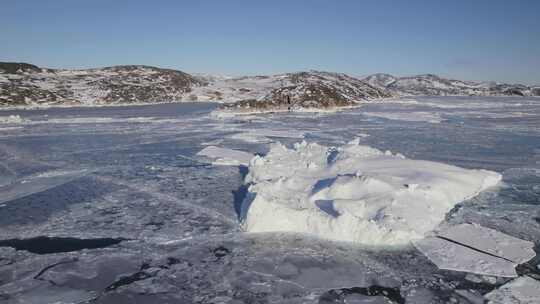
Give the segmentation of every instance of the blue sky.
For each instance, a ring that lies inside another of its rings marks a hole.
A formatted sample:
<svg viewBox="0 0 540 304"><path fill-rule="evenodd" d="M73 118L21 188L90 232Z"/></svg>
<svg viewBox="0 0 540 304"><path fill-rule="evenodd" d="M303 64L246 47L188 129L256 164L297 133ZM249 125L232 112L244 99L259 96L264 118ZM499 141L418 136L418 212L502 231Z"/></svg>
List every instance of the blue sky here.
<svg viewBox="0 0 540 304"><path fill-rule="evenodd" d="M519 0L511 1L489 0L421 1L413 0L391 1L299 0L245 1L229 0L153 1L95 0L89 1L67 0L16 0L2 0L0 11L0 60L30 62L41 66L61 68L82 68L126 64L143 64L180 69L189 72L201 72L237 75L244 74L263 74L315 69L342 72L357 75L384 72L400 75L427 73L472 80L491 80L540 84L540 0Z"/></svg>

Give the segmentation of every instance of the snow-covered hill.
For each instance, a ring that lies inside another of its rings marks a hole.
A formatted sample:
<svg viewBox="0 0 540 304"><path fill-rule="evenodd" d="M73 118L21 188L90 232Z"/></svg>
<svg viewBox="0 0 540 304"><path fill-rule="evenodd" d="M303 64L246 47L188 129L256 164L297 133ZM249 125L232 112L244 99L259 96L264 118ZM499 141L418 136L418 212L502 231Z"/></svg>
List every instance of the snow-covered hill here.
<svg viewBox="0 0 540 304"><path fill-rule="evenodd" d="M272 75L233 77L210 75L192 75L176 70L138 65L118 66L81 70L47 69L24 63L0 63L0 106L86 105L103 105L192 101L208 101L225 103L229 109L281 110L296 109L331 108L357 105L358 102L366 102L387 97L423 95L473 95L490 96L505 95L540 96L540 87L529 87L522 85L512 85L489 82L479 83L447 79L430 74L407 77L397 77L386 74L375 74L361 79L338 73L312 71Z"/></svg>
<svg viewBox="0 0 540 304"><path fill-rule="evenodd" d="M358 79L341 74L314 71L265 76L228 77L212 75L192 75L179 71L146 66L118 66L95 69L79 70L64 70L41 68L34 65L22 63L0 63L0 105L11 106L58 105L89 105L147 103L183 101L210 101L222 103L233 103L237 102L241 105L254 100L258 102L258 107L268 107L288 101L298 106L317 107L321 105L326 107L350 105L356 101L391 96L386 90L374 87Z"/></svg>
<svg viewBox="0 0 540 304"><path fill-rule="evenodd" d="M387 74L373 74L362 79L376 87L387 89L399 95L404 96L427 95L427 96L440 95L444 96L448 95L467 96L540 96L540 89L518 84L507 84L492 82L477 82L456 80L443 78L436 75L430 74L402 77L397 77Z"/></svg>
<svg viewBox="0 0 540 304"><path fill-rule="evenodd" d="M366 82L345 74L316 71L309 71L272 76L267 79L267 83L276 84L280 85L274 88L268 86L258 92L259 96L253 94L252 98L243 99L235 103L226 105L225 108L235 110L253 110L257 111L280 110L325 109L353 106L361 102L366 102L394 96L391 92L385 89L373 86Z"/></svg>
<svg viewBox="0 0 540 304"><path fill-rule="evenodd" d="M79 70L63 70L40 68L34 65L19 63L0 63L0 105L18 106L39 105L77 104L90 105L130 103L144 103L178 101L195 87L205 85L205 81L180 71L146 66L118 66L95 69Z"/></svg>
<svg viewBox="0 0 540 304"><path fill-rule="evenodd" d="M208 85L194 88L191 93L184 96L183 101L213 101L221 103L231 103L247 99L258 99L268 94L273 90L289 84L288 77L285 73L281 75L232 77L209 75L197 75L200 79L208 83Z"/></svg>

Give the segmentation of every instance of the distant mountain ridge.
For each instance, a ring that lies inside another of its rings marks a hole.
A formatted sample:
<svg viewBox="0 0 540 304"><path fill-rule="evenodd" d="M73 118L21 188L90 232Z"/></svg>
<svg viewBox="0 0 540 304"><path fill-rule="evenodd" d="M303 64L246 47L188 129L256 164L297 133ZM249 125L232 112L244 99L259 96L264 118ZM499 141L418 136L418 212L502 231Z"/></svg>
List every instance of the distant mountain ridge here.
<svg viewBox="0 0 540 304"><path fill-rule="evenodd" d="M326 108L350 106L363 102L392 97L426 95L441 95L518 96L540 96L540 87L534 87L486 82L481 83L448 79L431 74L403 77L398 77L387 74L374 74L364 78L351 77L345 74L319 71L311 71L273 75L234 77L224 77L212 75L192 75L181 71L141 65L128 65L78 70L55 69L43 68L27 63L0 62L0 106L85 105L103 105L193 101L210 101L231 104L228 108L240 107L250 107L259 109L315 108Z"/></svg>
<svg viewBox="0 0 540 304"><path fill-rule="evenodd" d="M540 88L527 86L519 84L504 84L493 82L479 82L455 80L445 78L432 74L427 74L402 77L398 77L388 74L374 74L363 78L363 80L377 87L389 90L401 96L416 96L420 95L437 96L534 96L540 96Z"/></svg>

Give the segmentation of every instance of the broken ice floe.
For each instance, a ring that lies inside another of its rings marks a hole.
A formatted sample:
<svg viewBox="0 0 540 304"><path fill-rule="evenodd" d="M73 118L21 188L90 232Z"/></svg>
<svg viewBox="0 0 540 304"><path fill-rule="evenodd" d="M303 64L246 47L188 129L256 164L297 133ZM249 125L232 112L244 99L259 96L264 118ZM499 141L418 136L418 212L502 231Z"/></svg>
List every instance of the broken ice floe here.
<svg viewBox="0 0 540 304"><path fill-rule="evenodd" d="M71 171L65 170L59 170L55 171L50 171L31 176L21 179L15 181L10 184L0 187L0 203L11 201L19 198L44 191L64 184L81 177L89 173L87 170L75 170Z"/></svg>
<svg viewBox="0 0 540 304"><path fill-rule="evenodd" d="M428 112L422 112L418 111L416 112L406 111L401 112L365 112L362 114L369 116L394 120L413 122L422 122L437 123L441 123L443 120L438 113Z"/></svg>
<svg viewBox="0 0 540 304"><path fill-rule="evenodd" d="M489 228L471 224L463 224L454 226L439 232L438 235L464 245L474 248L519 264L529 261L536 256L534 249L534 243L532 242L519 239Z"/></svg>
<svg viewBox="0 0 540 304"><path fill-rule="evenodd" d="M464 246L435 237L431 237L414 242L415 247L427 256L438 268L443 269L457 271L468 272L485 275L504 277L517 277L515 269L516 264L512 262L494 256L488 255Z"/></svg>
<svg viewBox="0 0 540 304"><path fill-rule="evenodd" d="M286 231L312 234L323 238L375 245L401 245L415 239L419 239L432 230L443 220L446 213L458 203L474 196L484 189L495 185L502 179L499 173L483 170L469 170L439 163L406 159L403 155L382 152L376 149L362 145L356 140L341 147L328 147L304 142L296 144L292 150L280 144L273 144L265 157L256 156L250 163L245 183L250 184L249 194L242 207L243 228L251 232Z"/></svg>
<svg viewBox="0 0 540 304"><path fill-rule="evenodd" d="M230 165L234 166L243 165L248 166L249 162L253 157L253 155L247 152L236 150L224 148L213 146L208 146L202 150L197 153L198 156L204 156L209 158L214 159L212 164L217 165Z"/></svg>
<svg viewBox="0 0 540 304"><path fill-rule="evenodd" d="M540 303L540 282L527 276L523 276L518 278L487 294L485 297L489 302L491 304L536 304Z"/></svg>
<svg viewBox="0 0 540 304"><path fill-rule="evenodd" d="M273 138L293 138L300 139L304 138L305 133L301 131L291 130L272 130L259 129L255 130L250 130L245 132L234 134L229 138L250 142L269 142L273 141L269 138L275 137Z"/></svg>
<svg viewBox="0 0 540 304"><path fill-rule="evenodd" d="M494 230L476 225L468 224L462 224L445 229L438 233L438 237L431 237L421 240L415 241L414 245L441 269L460 271L492 276L509 277L516 277L517 275L515 268L518 264L523 263L533 258L536 254L533 248L534 243L516 238Z"/></svg>

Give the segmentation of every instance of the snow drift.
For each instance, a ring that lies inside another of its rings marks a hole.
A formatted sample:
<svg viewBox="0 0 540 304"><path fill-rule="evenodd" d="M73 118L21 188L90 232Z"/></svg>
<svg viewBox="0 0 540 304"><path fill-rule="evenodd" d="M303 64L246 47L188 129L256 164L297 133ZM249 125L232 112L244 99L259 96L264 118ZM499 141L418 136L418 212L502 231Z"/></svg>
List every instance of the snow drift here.
<svg viewBox="0 0 540 304"><path fill-rule="evenodd" d="M204 156L215 160L211 164L218 165L232 166L247 165L253 156L253 155L249 153L242 151L224 148L219 147L215 146L208 146L197 153L198 156Z"/></svg>
<svg viewBox="0 0 540 304"><path fill-rule="evenodd" d="M434 162L408 159L399 154L385 153L370 147L360 145L357 139L341 147L327 147L314 143L297 143L291 150L280 144L273 144L265 157L256 156L249 162L249 174L245 177L249 187L249 192L242 206L242 224L245 230L251 232L287 231L312 234L323 238L374 245L397 245L421 238L436 227L444 218L446 213L458 203L474 196L486 188L496 185L502 179L500 174L484 170L470 170Z"/></svg>

